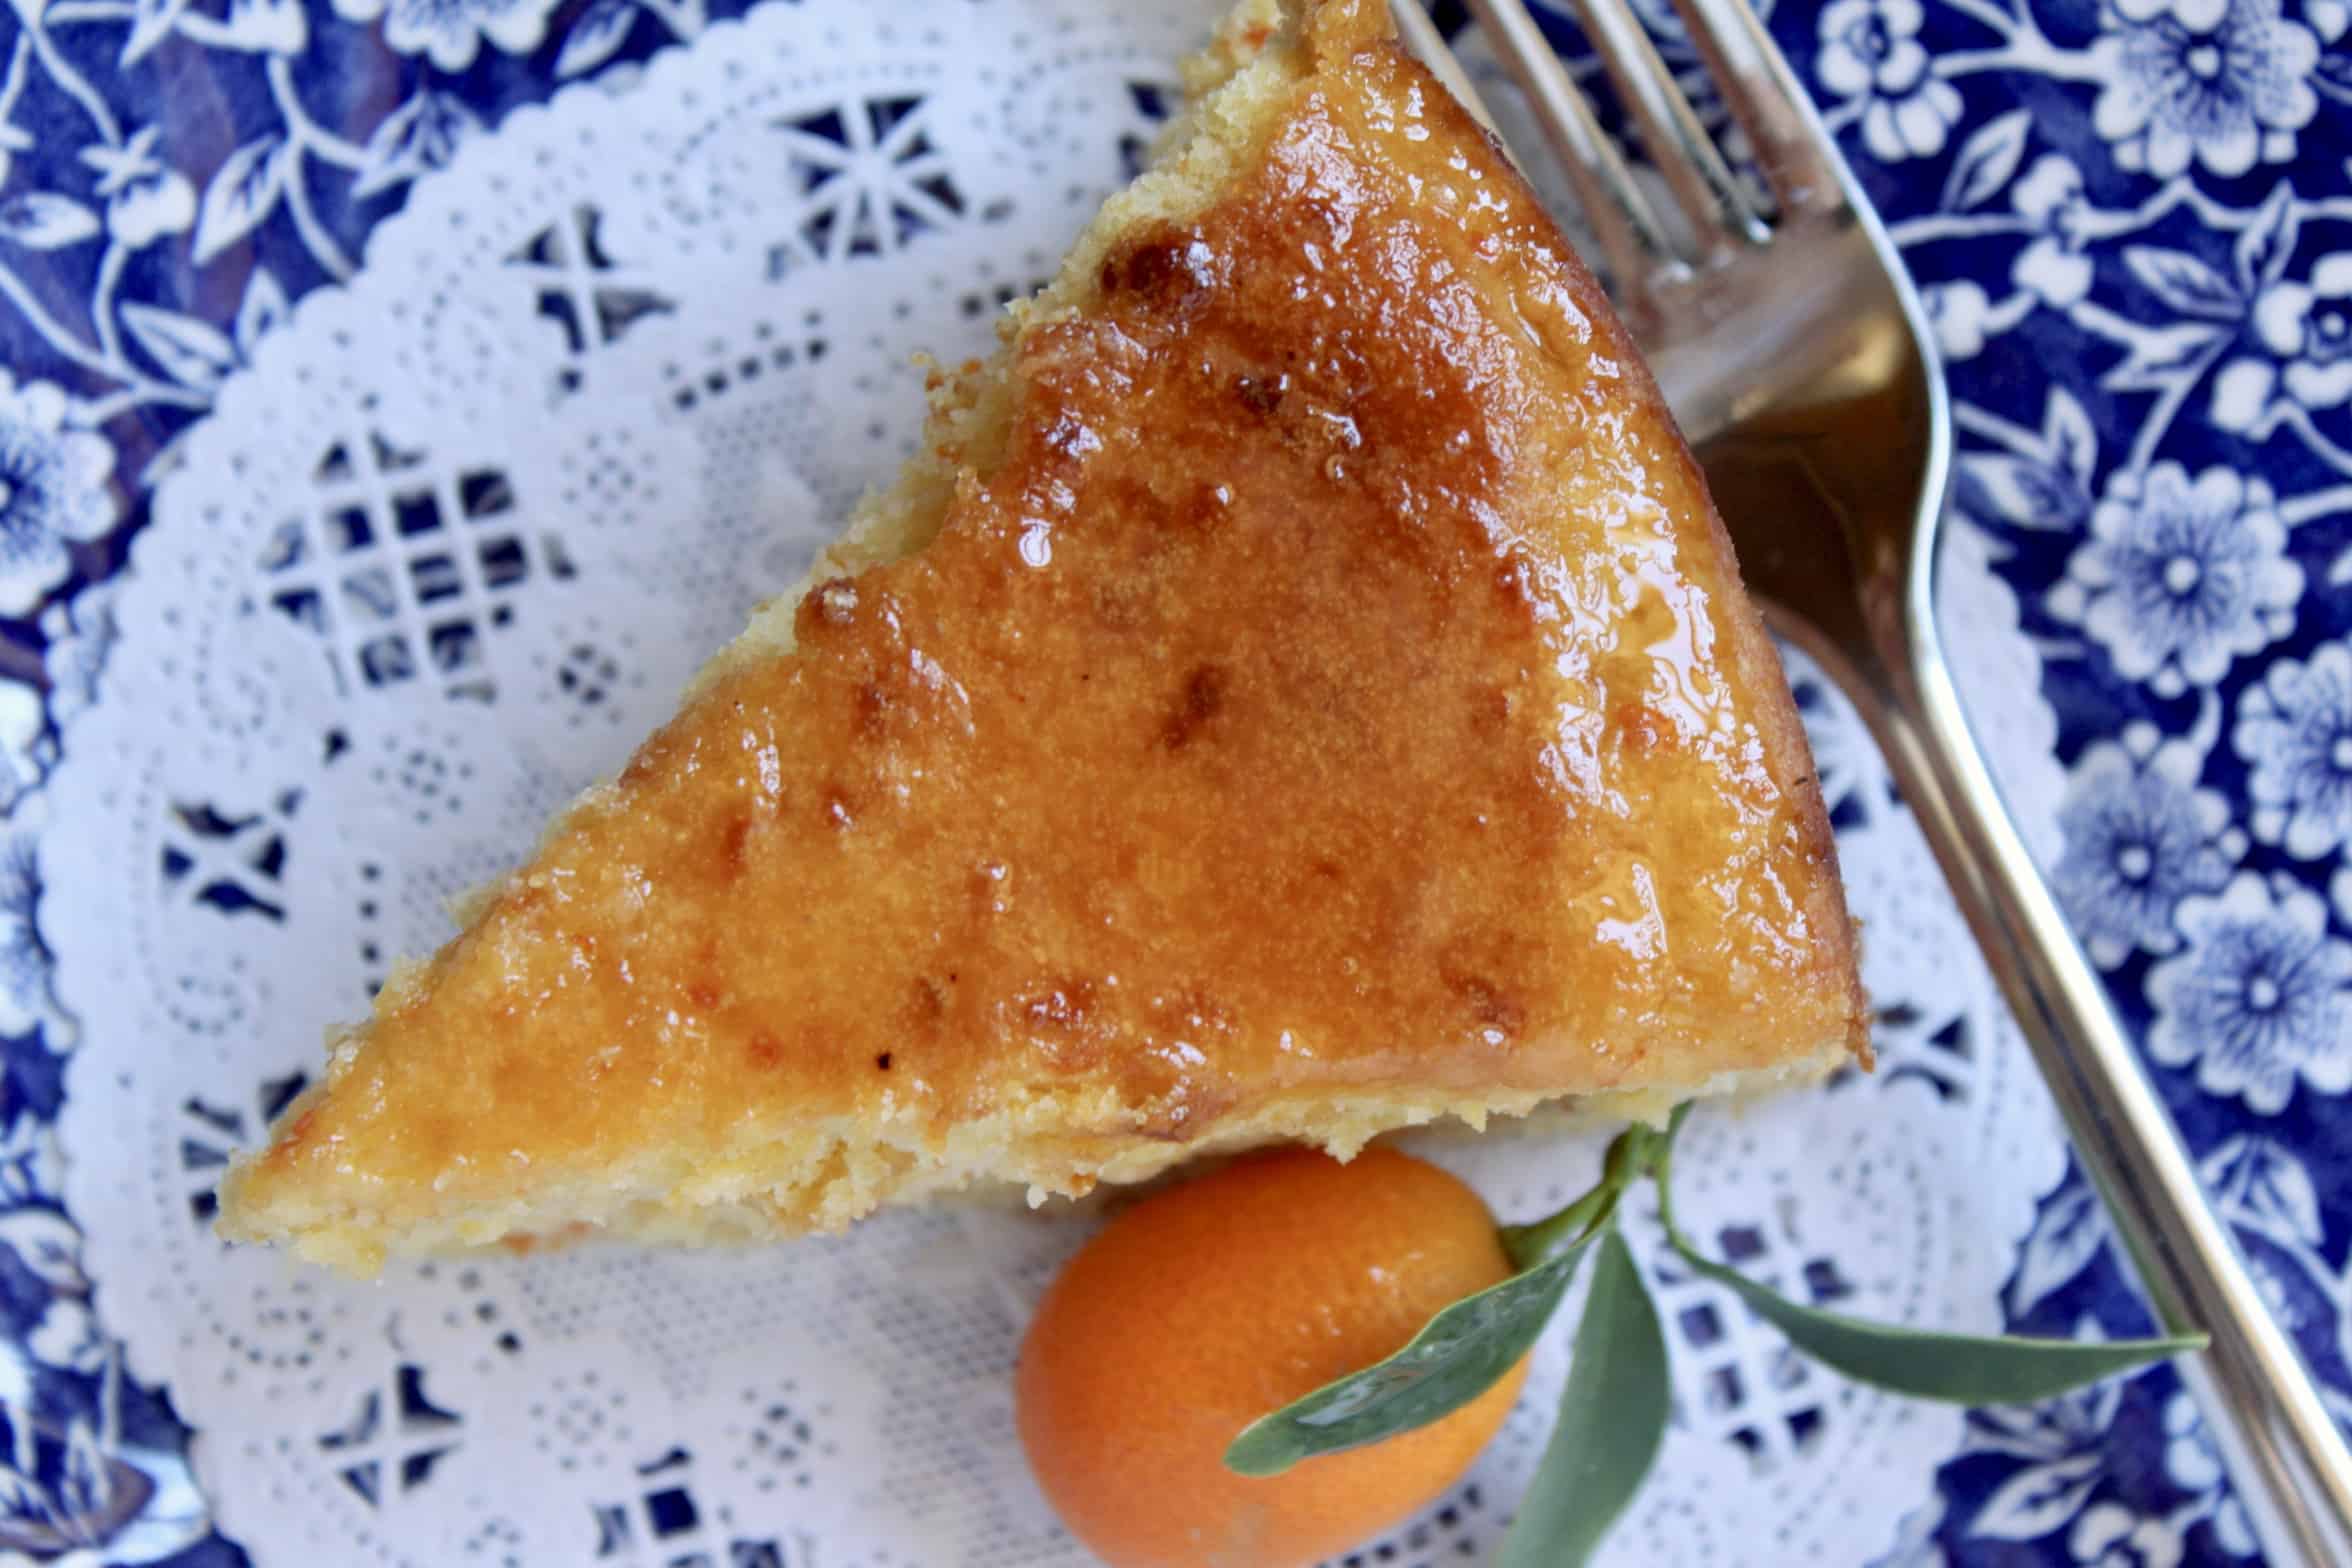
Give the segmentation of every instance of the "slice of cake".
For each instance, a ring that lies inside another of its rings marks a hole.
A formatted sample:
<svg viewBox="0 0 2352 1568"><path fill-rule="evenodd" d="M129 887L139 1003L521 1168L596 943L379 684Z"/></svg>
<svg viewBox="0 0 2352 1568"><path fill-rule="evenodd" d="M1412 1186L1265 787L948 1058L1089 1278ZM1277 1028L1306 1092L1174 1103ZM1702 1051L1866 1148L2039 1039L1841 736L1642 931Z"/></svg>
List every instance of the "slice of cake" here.
<svg viewBox="0 0 2352 1568"><path fill-rule="evenodd" d="M1195 97L1157 166L1107 205L1048 290L1013 314L998 358L938 381L926 449L814 570L720 655L618 779L585 795L435 958L400 975L223 1195L222 1229L361 1271L390 1254L597 1231L678 1242L787 1236L980 1180L1062 1195L1147 1177L1199 1151L1299 1139L1346 1154L1386 1129L1576 1098L1648 1115L1675 1098L1816 1075L1867 1044L1832 840L1792 701L1689 452L1601 293L1499 152L1395 40L1379 0L1246 5L1195 68Z"/></svg>

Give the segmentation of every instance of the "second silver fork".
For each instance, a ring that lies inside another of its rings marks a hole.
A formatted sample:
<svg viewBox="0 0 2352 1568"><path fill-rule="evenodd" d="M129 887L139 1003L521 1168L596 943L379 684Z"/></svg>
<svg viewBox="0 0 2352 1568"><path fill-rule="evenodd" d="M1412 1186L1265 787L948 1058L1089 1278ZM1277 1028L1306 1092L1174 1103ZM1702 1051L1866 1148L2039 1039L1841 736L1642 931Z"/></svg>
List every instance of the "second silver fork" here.
<svg viewBox="0 0 2352 1568"><path fill-rule="evenodd" d="M1933 615L1934 565L1952 443L1940 372L1900 261L1764 27L1744 0L1677 0L1677 8L1772 190L1769 213L1752 203L1624 0L1578 0L1587 31L1661 180L1665 210L1636 179L1520 0L1467 0L1564 168L1613 280L1612 294L1706 470L1746 579L1777 630L1815 657L1855 703L1887 758L2053 1091L2085 1170L2099 1189L2167 1330L2204 1330L2212 1349L2183 1363L2270 1561L2352 1566L2352 1456L2293 1345L2266 1308L2090 965L2012 822L1963 714ZM1483 119L1474 91L1414 0L1396 0L1407 39Z"/></svg>

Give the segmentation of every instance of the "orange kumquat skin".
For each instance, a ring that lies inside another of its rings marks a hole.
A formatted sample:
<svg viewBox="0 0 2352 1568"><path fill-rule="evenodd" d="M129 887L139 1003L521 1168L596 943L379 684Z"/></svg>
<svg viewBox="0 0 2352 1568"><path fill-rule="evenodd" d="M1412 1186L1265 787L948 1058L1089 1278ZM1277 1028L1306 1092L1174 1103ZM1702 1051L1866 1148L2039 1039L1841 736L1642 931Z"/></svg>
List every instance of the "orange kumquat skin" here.
<svg viewBox="0 0 2352 1568"><path fill-rule="evenodd" d="M1039 1484L1075 1536L1115 1568L1292 1568L1342 1552L1431 1501L1466 1469L1508 1415L1526 1371L1525 1361L1476 1400L1433 1425L1344 1453L1308 1459L1278 1477L1245 1478L1222 1465L1224 1449L1249 1422L1400 1348L1443 1306L1512 1272L1483 1200L1447 1171L1378 1147L1345 1164L1308 1149L1278 1149L1244 1157L1124 1209L1071 1260L1046 1294L1025 1338L1016 1380L1019 1433Z"/></svg>

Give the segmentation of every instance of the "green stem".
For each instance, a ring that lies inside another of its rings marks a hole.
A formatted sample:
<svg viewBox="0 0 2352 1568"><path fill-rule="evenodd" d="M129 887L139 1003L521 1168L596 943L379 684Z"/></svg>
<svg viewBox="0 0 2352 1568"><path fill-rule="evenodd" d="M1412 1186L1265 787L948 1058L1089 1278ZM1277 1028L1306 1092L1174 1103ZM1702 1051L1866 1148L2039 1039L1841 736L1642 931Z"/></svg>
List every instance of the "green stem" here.
<svg viewBox="0 0 2352 1568"><path fill-rule="evenodd" d="M1609 1222L1623 1193L1643 1177L1654 1172L1690 1109L1687 1103L1676 1107L1664 1133L1639 1123L1629 1125L1609 1144L1602 1176L1593 1188L1551 1215L1527 1223L1500 1227L1498 1234L1515 1268L1521 1271L1536 1267L1592 1234Z"/></svg>
<svg viewBox="0 0 2352 1568"><path fill-rule="evenodd" d="M1541 1265L1604 1223L1614 1209L1621 1190L1604 1181L1555 1214L1526 1224L1500 1227L1499 1236L1515 1270L1522 1272Z"/></svg>
<svg viewBox="0 0 2352 1568"><path fill-rule="evenodd" d="M1661 1139L1650 1167L1657 1199L1660 1224L1669 1243L1678 1253L1691 1251L1675 1219L1671 1193L1671 1165L1675 1140L1692 1107L1692 1102L1685 1102L1675 1108L1666 1133Z"/></svg>

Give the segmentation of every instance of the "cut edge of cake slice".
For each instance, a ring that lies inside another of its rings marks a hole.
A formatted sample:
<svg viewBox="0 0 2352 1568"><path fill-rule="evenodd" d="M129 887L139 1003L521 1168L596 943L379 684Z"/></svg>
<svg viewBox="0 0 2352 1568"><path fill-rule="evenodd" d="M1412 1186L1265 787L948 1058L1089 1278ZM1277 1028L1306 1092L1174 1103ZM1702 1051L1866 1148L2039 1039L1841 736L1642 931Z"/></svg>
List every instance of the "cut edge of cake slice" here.
<svg viewBox="0 0 2352 1568"><path fill-rule="evenodd" d="M1330 1084L1224 1115L1203 1137L1055 1144L1070 1105L1011 1094L994 1114L943 1129L850 1116L821 1117L716 1162L686 1150L646 1150L623 1165L439 1213L387 1202L365 1172L341 1183L300 1180L271 1164L301 1140L335 1073L287 1110L268 1149L238 1159L223 1183L219 1230L232 1239L288 1242L303 1257L351 1272L373 1273L387 1256L504 1244L515 1249L599 1232L667 1243L729 1243L840 1227L875 1209L981 1184L1026 1188L1033 1205L1049 1194L1079 1196L1099 1182L1143 1182L1181 1160L1276 1141L1311 1142L1345 1158L1382 1133L1451 1117L1475 1127L1552 1102L1581 1116L1657 1120L1684 1098L1758 1094L1817 1079L1846 1060L1869 1061L1866 1014L1856 978L1839 1027L1769 1063L1635 1088L1562 1095L1558 1090L1381 1084L1356 1092ZM1185 69L1190 98L1145 173L1107 201L1044 291L1010 309L994 357L931 373L924 444L889 488L870 494L799 585L768 602L689 685L687 704L742 670L792 655L801 603L820 585L909 557L933 542L960 484L995 468L1010 441L1022 395L1014 353L1025 335L1096 305L1105 260L1123 236L1143 226L1184 224L1205 209L1278 126L1300 80L1341 54L1395 46L1388 12L1374 0L1246 0ZM1757 721L1771 745L1807 753L1785 686ZM1854 933L1841 908L1813 934L1831 967L1853 976ZM1752 609L1727 606L1728 634L1746 659L1774 659ZM608 806L615 784L594 786L551 824L542 846L555 843L574 820ZM411 963L388 982L377 1013L417 994L430 969ZM337 1070L352 1062L368 1035L364 1023L329 1041ZM465 926L509 889L513 879L481 890L454 912ZM1800 806L1836 877L1817 789ZM1728 569L1731 548L1709 512L1716 550Z"/></svg>

